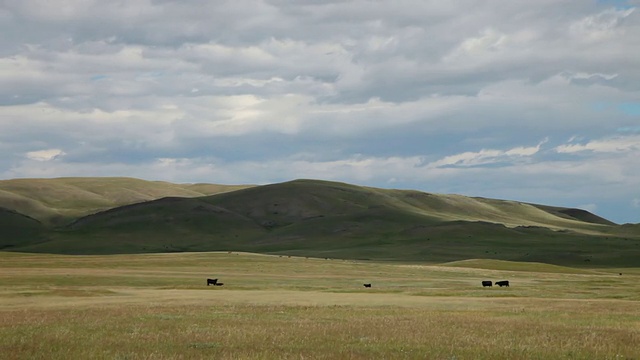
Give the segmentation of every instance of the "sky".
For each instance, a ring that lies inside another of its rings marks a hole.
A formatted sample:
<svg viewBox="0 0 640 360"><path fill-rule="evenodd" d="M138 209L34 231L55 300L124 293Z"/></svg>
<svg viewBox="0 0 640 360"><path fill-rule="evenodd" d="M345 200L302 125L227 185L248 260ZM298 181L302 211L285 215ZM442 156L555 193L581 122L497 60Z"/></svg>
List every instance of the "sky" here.
<svg viewBox="0 0 640 360"><path fill-rule="evenodd" d="M268 184L303 178L339 181L359 185L493 198L585 209L617 223L640 223L640 0L350 0L217 0L0 0L0 179L81 176L124 176L181 183Z"/></svg>

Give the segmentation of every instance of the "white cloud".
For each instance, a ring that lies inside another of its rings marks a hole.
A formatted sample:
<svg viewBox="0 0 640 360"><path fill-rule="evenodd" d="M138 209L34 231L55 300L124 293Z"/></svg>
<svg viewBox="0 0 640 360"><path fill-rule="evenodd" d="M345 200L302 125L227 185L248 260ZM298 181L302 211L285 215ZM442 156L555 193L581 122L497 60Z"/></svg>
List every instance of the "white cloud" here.
<svg viewBox="0 0 640 360"><path fill-rule="evenodd" d="M504 45L507 39L505 34L497 32L496 30L489 28L482 31L481 36L470 38L464 40L456 51L461 53L461 55L469 55L467 56L481 55L487 52L496 51L500 50Z"/></svg>
<svg viewBox="0 0 640 360"><path fill-rule="evenodd" d="M591 74L589 73L579 72L572 75L572 78L577 79L584 79L601 78L606 80L610 80L614 79L620 75L618 74L611 74L595 73Z"/></svg>
<svg viewBox="0 0 640 360"><path fill-rule="evenodd" d="M448 156L440 160L431 163L428 165L432 167L455 166L468 166L483 165L497 162L499 158L505 154L505 151L495 150L482 150L478 152L467 152Z"/></svg>
<svg viewBox="0 0 640 360"><path fill-rule="evenodd" d="M48 149L46 150L41 150L28 152L24 155L29 159L39 161L49 161L57 159L65 155L65 152L59 149Z"/></svg>
<svg viewBox="0 0 640 360"><path fill-rule="evenodd" d="M640 152L640 135L631 135L629 136L621 136L597 140L593 140L582 144L568 144L560 145L554 149L559 153L578 153L583 152L606 153L638 152Z"/></svg>
<svg viewBox="0 0 640 360"><path fill-rule="evenodd" d="M477 152L468 152L447 156L439 160L427 164L427 167L435 168L439 167L454 166L466 167L486 165L500 163L510 163L523 160L536 154L540 151L541 146L549 140L545 139L536 146L532 147L518 147L505 150L488 150L484 149Z"/></svg>
<svg viewBox="0 0 640 360"><path fill-rule="evenodd" d="M622 21L629 16L635 11L635 8L631 8L626 10L608 9L598 14L587 16L575 22L570 26L570 30L573 35L582 40L591 42L607 40L612 37L620 34L622 30L618 29Z"/></svg>

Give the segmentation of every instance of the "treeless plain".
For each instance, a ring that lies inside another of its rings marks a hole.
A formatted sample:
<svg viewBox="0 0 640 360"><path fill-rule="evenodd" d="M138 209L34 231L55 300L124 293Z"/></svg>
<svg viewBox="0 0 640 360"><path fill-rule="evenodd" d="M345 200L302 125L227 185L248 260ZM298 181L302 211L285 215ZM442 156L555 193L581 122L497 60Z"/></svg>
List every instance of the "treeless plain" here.
<svg viewBox="0 0 640 360"><path fill-rule="evenodd" d="M76 256L12 253L0 253L0 359L208 359L632 359L640 357L640 269L579 269L541 264L481 260L442 264L385 263L221 252L212 253ZM510 288L482 288L481 280L511 280ZM217 278L226 285L206 287L206 278ZM373 283L373 288L363 288L362 283Z"/></svg>

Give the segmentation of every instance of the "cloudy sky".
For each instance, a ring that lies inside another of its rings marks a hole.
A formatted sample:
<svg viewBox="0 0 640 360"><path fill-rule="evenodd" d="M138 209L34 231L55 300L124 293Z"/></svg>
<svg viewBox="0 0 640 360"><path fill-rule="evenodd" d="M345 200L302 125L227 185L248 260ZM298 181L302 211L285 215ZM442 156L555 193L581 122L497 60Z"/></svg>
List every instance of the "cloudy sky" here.
<svg viewBox="0 0 640 360"><path fill-rule="evenodd" d="M83 176L127 176L153 180L231 184L264 184L303 178L335 180L360 185L450 193L582 208L619 223L640 223L640 8L640 0L325 0L0 0L0 178Z"/></svg>

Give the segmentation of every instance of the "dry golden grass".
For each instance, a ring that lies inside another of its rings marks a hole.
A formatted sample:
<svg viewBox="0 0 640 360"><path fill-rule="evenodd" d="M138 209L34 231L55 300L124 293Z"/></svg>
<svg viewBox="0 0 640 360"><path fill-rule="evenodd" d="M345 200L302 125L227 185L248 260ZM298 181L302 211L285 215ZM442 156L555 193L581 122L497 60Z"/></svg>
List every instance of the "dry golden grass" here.
<svg viewBox="0 0 640 360"><path fill-rule="evenodd" d="M639 304L640 274L634 269L623 275L600 271L584 274L475 269L435 266L413 266L236 254L190 254L83 257L0 253L0 359L640 359L640 308ZM480 279L511 279L511 288L481 288ZM205 277L217 277L226 283L224 287L205 287ZM373 282L374 288L364 289L361 282Z"/></svg>
<svg viewBox="0 0 640 360"><path fill-rule="evenodd" d="M328 306L221 304L213 304L96 306L88 308L4 312L0 325L2 336L0 348L7 358L137 358L212 358L233 359L284 358L339 359L343 358L526 359L577 359L635 358L638 354L636 347L640 340L638 319L629 319L617 309L616 304L597 304L597 313L591 314L592 306L582 307L580 303L556 308L550 303L537 310L518 308L519 304L511 304L502 309L456 310L430 309L426 306L412 308L389 306L370 307L362 305Z"/></svg>

